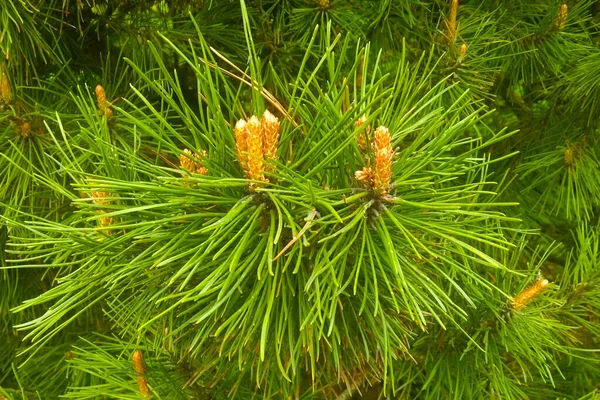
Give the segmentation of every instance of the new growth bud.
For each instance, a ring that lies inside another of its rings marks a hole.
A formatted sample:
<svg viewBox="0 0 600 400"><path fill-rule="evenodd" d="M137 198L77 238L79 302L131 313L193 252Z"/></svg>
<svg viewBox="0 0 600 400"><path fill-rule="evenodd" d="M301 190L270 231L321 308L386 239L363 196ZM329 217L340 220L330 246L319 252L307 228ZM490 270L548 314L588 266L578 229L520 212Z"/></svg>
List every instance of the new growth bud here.
<svg viewBox="0 0 600 400"><path fill-rule="evenodd" d="M144 361L142 352L139 350L135 350L132 356L132 360L135 372L139 374L144 374L146 373L146 369Z"/></svg>
<svg viewBox="0 0 600 400"><path fill-rule="evenodd" d="M513 298L510 304L513 309L517 310L521 310L525 308L531 301L542 293L546 290L549 284L548 280L543 278L539 278L536 282L525 289L523 291Z"/></svg>
<svg viewBox="0 0 600 400"><path fill-rule="evenodd" d="M105 91L102 85L96 85L95 92L97 100L98 109L100 116L106 116L108 120L112 115L112 111L107 100Z"/></svg>
<svg viewBox="0 0 600 400"><path fill-rule="evenodd" d="M14 98L12 90L9 79L7 75L4 71L0 71L0 106L5 106L9 105L13 102Z"/></svg>
<svg viewBox="0 0 600 400"><path fill-rule="evenodd" d="M449 14L448 18L446 22L447 30L447 37L448 43L452 45L456 41L457 35L457 24L456 22L457 18L458 4L458 0L451 0L451 5Z"/></svg>
<svg viewBox="0 0 600 400"><path fill-rule="evenodd" d="M383 196L387 195L391 182L393 155L394 156L389 129L384 126L380 126L375 130L371 147L374 154L374 167L369 166L365 167L361 170L355 172L355 176L362 186L373 191L379 196ZM367 142L363 135L357 136L357 144L362 153L367 156ZM360 126L364 121L359 120L356 126Z"/></svg>
<svg viewBox="0 0 600 400"><path fill-rule="evenodd" d="M357 137L357 145L360 151L364 154L368 152L367 144L369 140L369 135L371 130L371 126L367 125L364 130L359 133ZM359 128L366 122L367 118L364 114L356 122L356 128Z"/></svg>
<svg viewBox="0 0 600 400"><path fill-rule="evenodd" d="M556 17L555 24L559 30L561 30L566 26L568 18L568 8L567 4L562 4L558 12Z"/></svg>
<svg viewBox="0 0 600 400"><path fill-rule="evenodd" d="M138 374L137 379L138 386L142 397L146 398L151 396L152 392L148 384L146 377L142 375L146 374L146 369L141 350L135 350L132 356L132 360L134 369L137 374Z"/></svg>

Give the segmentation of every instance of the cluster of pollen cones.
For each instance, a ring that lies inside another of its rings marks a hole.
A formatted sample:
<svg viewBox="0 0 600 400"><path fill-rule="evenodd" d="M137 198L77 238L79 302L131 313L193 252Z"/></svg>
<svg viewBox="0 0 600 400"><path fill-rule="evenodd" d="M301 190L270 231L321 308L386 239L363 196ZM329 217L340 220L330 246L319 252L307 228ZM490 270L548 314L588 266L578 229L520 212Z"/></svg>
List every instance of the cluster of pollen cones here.
<svg viewBox="0 0 600 400"><path fill-rule="evenodd" d="M370 150L373 152L374 158L373 166L369 165L355 172L356 179L366 188L381 196L387 195L391 184L392 166L394 152L392 147L389 129L384 126L379 126L373 133L372 141L369 141L371 127L367 126L357 137L357 144L363 155L368 156ZM360 127L366 122L366 117L364 116L357 121L356 126Z"/></svg>
<svg viewBox="0 0 600 400"><path fill-rule="evenodd" d="M275 163L277 159L277 150L279 142L279 128L280 124L278 118L266 110L260 120L254 115L247 120L239 120L234 128L237 156L246 178L256 181L268 182L265 173L273 172ZM256 186L256 184L250 184L251 188Z"/></svg>

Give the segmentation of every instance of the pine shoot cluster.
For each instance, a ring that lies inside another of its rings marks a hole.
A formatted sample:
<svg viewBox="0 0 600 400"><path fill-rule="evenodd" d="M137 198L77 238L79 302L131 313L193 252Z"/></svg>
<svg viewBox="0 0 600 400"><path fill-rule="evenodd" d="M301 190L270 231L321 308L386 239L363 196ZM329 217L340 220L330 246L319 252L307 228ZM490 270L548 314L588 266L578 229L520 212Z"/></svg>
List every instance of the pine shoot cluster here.
<svg viewBox="0 0 600 400"><path fill-rule="evenodd" d="M372 191L379 196L387 196L391 182L393 157L394 153L391 142L391 136L388 128L384 126L380 126L374 131L371 147L374 154L374 166L367 165L360 170L355 172L355 176L362 186ZM368 140L367 136L370 131L370 125L357 137L357 144L361 152L366 156L368 155ZM361 126L365 120L363 117L357 121L357 126Z"/></svg>
<svg viewBox="0 0 600 400"><path fill-rule="evenodd" d="M279 142L279 119L267 110L266 109L261 120L254 115L247 120L239 120L234 128L237 156L246 178L256 181L267 182L268 180L265 176L265 172L273 172L274 167L274 163L277 159L277 150ZM251 182L250 187L255 188L256 184Z"/></svg>

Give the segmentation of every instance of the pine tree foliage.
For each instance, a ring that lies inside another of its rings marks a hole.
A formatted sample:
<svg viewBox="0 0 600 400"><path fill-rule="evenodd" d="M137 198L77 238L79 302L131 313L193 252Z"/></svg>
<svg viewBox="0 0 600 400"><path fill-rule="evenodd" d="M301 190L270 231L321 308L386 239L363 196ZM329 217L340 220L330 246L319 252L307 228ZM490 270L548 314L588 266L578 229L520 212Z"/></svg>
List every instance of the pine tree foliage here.
<svg viewBox="0 0 600 400"><path fill-rule="evenodd" d="M0 300L0 399L68 398L247 399L453 398L460 399L592 399L600 397L600 255L599 40L600 4L596 1L357 1L326 0L254 1L0 1Z"/></svg>

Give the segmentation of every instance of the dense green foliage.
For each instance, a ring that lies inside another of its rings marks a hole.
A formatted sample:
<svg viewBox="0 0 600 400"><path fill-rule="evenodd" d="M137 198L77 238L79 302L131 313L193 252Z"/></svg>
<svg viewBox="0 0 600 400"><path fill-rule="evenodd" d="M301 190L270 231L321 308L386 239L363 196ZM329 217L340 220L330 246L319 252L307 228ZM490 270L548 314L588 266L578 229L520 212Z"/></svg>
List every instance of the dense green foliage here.
<svg viewBox="0 0 600 400"><path fill-rule="evenodd" d="M331 399L370 398L429 399L599 399L600 387L600 1L509 0L505 1L379 0L161 0L0 0L0 399L106 398L219 399ZM253 153L241 152L236 123L269 110L280 120L277 157L264 160L264 177L249 173ZM393 151L389 189L366 184L356 172L383 173L379 125L388 127Z"/></svg>

